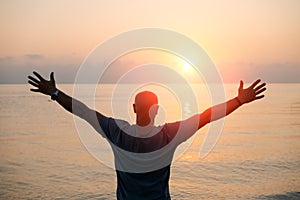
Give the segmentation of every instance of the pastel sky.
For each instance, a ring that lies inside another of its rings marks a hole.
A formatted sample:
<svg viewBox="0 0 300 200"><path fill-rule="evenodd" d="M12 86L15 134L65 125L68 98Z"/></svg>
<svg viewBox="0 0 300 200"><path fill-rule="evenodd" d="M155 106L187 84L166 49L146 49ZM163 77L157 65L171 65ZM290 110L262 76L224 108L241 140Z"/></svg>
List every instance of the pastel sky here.
<svg viewBox="0 0 300 200"><path fill-rule="evenodd" d="M118 1L112 0L54 0L50 1L30 0L23 1L17 0L2 0L0 4L0 23L1 27L0 42L0 83L26 83L26 77L31 71L36 70L47 76L51 71L55 71L58 82L72 83L79 67L87 55L99 44L109 38L120 33L134 29L148 27L154 27L172 30L184 34L202 46L217 66L225 82L236 83L241 79L249 82L259 77L268 82L300 82L300 0L268 0L254 1L228 0L224 1L208 0L188 0L182 1L166 0L162 1L154 0L122 0ZM142 62L140 61L146 58L130 56L121 62L125 65Z"/></svg>

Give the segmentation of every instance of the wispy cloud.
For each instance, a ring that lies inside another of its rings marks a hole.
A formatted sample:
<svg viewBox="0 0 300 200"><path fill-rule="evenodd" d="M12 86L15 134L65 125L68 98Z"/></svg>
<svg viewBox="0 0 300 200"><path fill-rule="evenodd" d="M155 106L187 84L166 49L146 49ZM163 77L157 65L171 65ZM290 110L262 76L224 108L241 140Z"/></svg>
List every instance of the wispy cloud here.
<svg viewBox="0 0 300 200"><path fill-rule="evenodd" d="M0 57L0 62L10 61L15 57L10 56L6 56L4 57Z"/></svg>
<svg viewBox="0 0 300 200"><path fill-rule="evenodd" d="M239 80L243 80L247 82L251 82L255 79L260 78L267 82L290 83L299 83L300 81L299 77L300 71L300 63L294 62L282 62L264 63L266 64L251 62L232 62L234 63L229 63L223 66L220 71L222 75L225 82L231 82L235 83L239 81Z"/></svg>
<svg viewBox="0 0 300 200"><path fill-rule="evenodd" d="M77 71L78 65L71 64L67 62L60 61L59 64L56 60L50 59L40 54L25 54L27 55L17 56L13 57L13 56L0 57L0 84L12 84L19 83L17 84L27 83L27 76L33 72L31 71L37 71L41 73L46 77L49 76L50 72L52 71L56 72L56 75L58 82L73 83Z"/></svg>
<svg viewBox="0 0 300 200"><path fill-rule="evenodd" d="M40 54L27 54L19 57L11 57L13 56L0 57L0 83L26 83L28 74L32 73L33 70L39 71L47 77L51 71L55 72L58 81L64 83L74 83L80 64L80 60L78 63L72 63L64 61L57 62L57 60L48 58ZM288 62L283 61L281 62L265 63L265 64L253 62L234 62L221 66L219 65L221 74L225 83L238 83L241 79L247 82L251 82L256 79L259 78L267 82L288 83L300 83L299 75L300 73L300 62ZM107 83L116 82L126 70L126 66L133 66L135 63L117 62L115 67L110 70L107 70L102 78L102 82Z"/></svg>
<svg viewBox="0 0 300 200"><path fill-rule="evenodd" d="M44 58L44 56L40 54L25 54L24 56L25 58L34 59L40 59Z"/></svg>

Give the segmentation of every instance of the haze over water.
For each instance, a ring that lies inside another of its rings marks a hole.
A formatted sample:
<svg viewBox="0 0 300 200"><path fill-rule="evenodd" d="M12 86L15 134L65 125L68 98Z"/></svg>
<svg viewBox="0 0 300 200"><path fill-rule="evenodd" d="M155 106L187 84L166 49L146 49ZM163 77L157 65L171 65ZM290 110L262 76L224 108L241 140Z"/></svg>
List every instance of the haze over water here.
<svg viewBox="0 0 300 200"><path fill-rule="evenodd" d="M208 127L205 127L198 132L193 143L184 154L177 159L172 165L170 187L172 199L300 199L300 121L300 84L269 84L265 99L242 107L226 118L222 134L217 144L211 153L203 159L199 159L199 151ZM88 153L78 136L72 115L68 113L55 102L49 101L49 97L29 92L29 85L0 85L0 199L115 199L116 179L114 170L101 163ZM105 114L110 115L110 100L107 96L113 85L103 85L101 93L97 90L96 107ZM166 120L179 120L177 111L176 104L170 103L168 108L164 108L166 113ZM238 85L225 85L227 98L235 97ZM199 95L203 92L203 102L199 102L202 111L209 105L206 100L206 93L200 90ZM72 85L58 85L61 89L69 94L72 94ZM162 103L168 100L167 96L159 96ZM175 112L166 112L173 107ZM124 101L121 97L115 101Z"/></svg>

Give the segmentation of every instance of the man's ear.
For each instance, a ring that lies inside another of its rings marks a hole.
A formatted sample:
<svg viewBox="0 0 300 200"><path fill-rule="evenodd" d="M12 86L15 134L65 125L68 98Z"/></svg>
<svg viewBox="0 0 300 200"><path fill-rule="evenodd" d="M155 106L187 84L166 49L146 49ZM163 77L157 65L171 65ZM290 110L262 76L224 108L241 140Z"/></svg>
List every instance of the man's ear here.
<svg viewBox="0 0 300 200"><path fill-rule="evenodd" d="M136 108L134 103L133 106L134 113L136 113Z"/></svg>
<svg viewBox="0 0 300 200"><path fill-rule="evenodd" d="M159 105L157 103L155 106L155 115L157 115L159 107Z"/></svg>
<svg viewBox="0 0 300 200"><path fill-rule="evenodd" d="M150 115L154 115L153 116L157 115L159 107L159 105L155 104L151 106L150 109Z"/></svg>

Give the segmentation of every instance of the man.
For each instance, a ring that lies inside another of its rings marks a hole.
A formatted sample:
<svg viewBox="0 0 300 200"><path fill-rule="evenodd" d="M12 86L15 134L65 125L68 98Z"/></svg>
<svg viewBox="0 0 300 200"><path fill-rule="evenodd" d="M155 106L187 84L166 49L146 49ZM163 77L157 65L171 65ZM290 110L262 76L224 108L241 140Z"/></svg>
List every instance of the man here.
<svg viewBox="0 0 300 200"><path fill-rule="evenodd" d="M101 113L91 109L79 101L69 96L56 88L53 71L50 75L50 81L46 80L36 72L32 72L36 77L28 76L28 82L37 88L29 89L34 92L38 92L51 96L51 99L57 101L63 108L85 120L93 126L102 136L106 138L112 147L114 153L117 178L117 198L120 200L127 199L131 200L148 199L159 199L170 200L169 187L170 167L175 149L181 143L190 137L199 129L209 123L224 117L228 115L242 105L264 97L262 94L265 90L266 83L259 84L260 80L255 81L251 86L245 89L243 87L243 81L240 81L240 85L238 91L238 96L226 102L212 107L201 113L184 120L172 123L167 123L161 126L154 126L155 117L158 110L158 98L154 93L147 91L142 92L136 95L133 107L136 117L136 125L131 125L125 121L106 117Z"/></svg>

